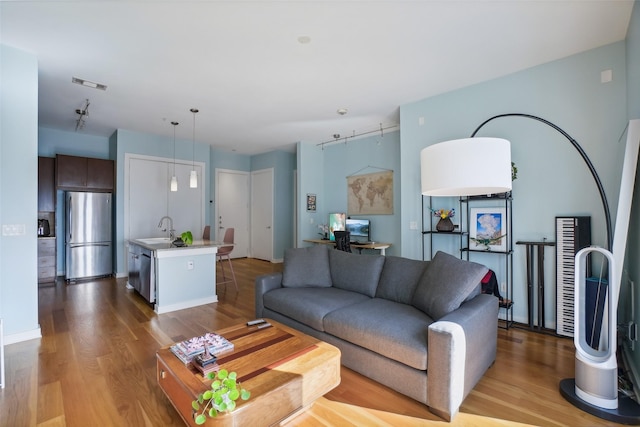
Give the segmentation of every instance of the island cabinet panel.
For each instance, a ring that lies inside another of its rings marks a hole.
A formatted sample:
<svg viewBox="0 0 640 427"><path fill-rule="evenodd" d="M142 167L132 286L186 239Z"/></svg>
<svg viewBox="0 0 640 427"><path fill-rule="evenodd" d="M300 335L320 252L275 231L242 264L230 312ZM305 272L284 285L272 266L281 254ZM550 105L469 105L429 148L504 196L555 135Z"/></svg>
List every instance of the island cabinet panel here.
<svg viewBox="0 0 640 427"><path fill-rule="evenodd" d="M99 191L112 192L114 187L114 162L109 160L63 155L57 155L56 160L56 185L58 189L66 190L87 191Z"/></svg>
<svg viewBox="0 0 640 427"><path fill-rule="evenodd" d="M43 212L54 212L56 207L55 169L55 158L45 157L38 157L38 211Z"/></svg>

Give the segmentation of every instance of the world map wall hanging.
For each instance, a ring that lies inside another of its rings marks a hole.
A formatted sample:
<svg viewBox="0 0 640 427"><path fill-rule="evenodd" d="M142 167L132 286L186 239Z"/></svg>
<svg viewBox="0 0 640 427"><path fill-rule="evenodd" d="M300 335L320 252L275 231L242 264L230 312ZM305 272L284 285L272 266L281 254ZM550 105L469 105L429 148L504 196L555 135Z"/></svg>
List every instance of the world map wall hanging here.
<svg viewBox="0 0 640 427"><path fill-rule="evenodd" d="M359 175L352 175L347 177L347 189L348 215L370 215L374 214L389 215L393 214L393 170Z"/></svg>

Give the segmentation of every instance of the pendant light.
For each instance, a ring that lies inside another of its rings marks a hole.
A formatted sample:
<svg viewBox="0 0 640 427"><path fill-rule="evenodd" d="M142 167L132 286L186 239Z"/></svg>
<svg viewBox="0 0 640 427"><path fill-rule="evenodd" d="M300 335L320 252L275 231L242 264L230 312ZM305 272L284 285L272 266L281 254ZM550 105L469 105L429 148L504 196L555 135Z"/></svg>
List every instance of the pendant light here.
<svg viewBox="0 0 640 427"><path fill-rule="evenodd" d="M170 182L170 191L173 192L177 192L178 190L178 184L176 175L175 170L175 152L176 130L176 126L180 123L176 122L170 122L173 126L173 175Z"/></svg>
<svg viewBox="0 0 640 427"><path fill-rule="evenodd" d="M192 170L190 174L190 188L197 188L198 184L197 173L195 169L195 115L200 111L194 107L189 110L193 113L193 127L192 150L193 155L192 160Z"/></svg>

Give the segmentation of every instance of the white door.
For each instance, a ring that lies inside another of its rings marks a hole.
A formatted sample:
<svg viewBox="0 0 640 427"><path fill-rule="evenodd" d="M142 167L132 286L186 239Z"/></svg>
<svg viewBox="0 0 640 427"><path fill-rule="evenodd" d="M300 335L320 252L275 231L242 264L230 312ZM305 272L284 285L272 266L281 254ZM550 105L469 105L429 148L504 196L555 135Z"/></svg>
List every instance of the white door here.
<svg viewBox="0 0 640 427"><path fill-rule="evenodd" d="M273 168L256 171L251 173L251 251L252 257L265 260L272 261L273 257L273 216L274 197Z"/></svg>
<svg viewBox="0 0 640 427"><path fill-rule="evenodd" d="M159 221L164 215L168 215L167 188L170 177L165 160L158 160L131 158L128 164L128 214L127 218L129 233L126 234L125 239L130 239L152 237L159 237L164 235L157 227Z"/></svg>
<svg viewBox="0 0 640 427"><path fill-rule="evenodd" d="M233 227L235 236L235 246L230 255L232 258L247 257L249 253L249 173L240 171L216 169L216 216L217 224L212 224L212 235L215 231L216 240L222 241L226 228Z"/></svg>

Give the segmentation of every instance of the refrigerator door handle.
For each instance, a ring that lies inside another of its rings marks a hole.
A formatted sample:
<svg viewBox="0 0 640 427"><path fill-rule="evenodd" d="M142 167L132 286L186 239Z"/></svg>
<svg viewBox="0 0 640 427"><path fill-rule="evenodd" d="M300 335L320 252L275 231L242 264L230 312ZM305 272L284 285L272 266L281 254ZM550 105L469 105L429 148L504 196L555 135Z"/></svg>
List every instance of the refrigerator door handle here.
<svg viewBox="0 0 640 427"><path fill-rule="evenodd" d="M72 208L71 210L72 202L72 197L70 194L68 200L69 201L69 205L67 209L68 219L69 217L69 223L72 223ZM66 241L71 242L72 240L72 233L70 228L68 231L68 240Z"/></svg>

